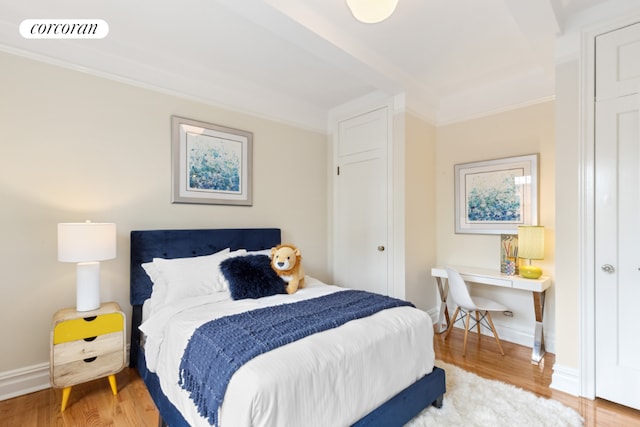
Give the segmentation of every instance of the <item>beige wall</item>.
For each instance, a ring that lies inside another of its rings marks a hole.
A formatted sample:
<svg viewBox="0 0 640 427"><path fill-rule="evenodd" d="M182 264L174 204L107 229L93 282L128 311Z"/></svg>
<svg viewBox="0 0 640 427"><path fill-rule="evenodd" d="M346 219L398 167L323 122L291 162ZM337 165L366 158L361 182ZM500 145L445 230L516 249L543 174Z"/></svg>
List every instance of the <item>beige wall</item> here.
<svg viewBox="0 0 640 427"><path fill-rule="evenodd" d="M75 305L75 267L56 261L56 223L70 221L112 221L118 224L118 258L102 263L102 300L115 300L128 312L129 231L135 229L202 227L282 227L284 239L302 247L307 272L328 281L327 236L329 149L326 136L232 111L214 107L2 53L0 67L3 73L0 121L3 154L0 158L1 229L3 254L0 258L0 308L3 324L17 319L11 328L0 328L0 340L12 343L0 358L0 373L48 361L49 322L56 309ZM438 264L460 264L499 268L498 236L455 235L453 221L453 164L540 152L540 223L546 226L546 259L539 265L555 279L555 203L571 204L572 177L564 177L555 196L554 102L549 102L437 128L410 114L403 114L404 150L404 206L406 297L424 310L435 310L437 297L429 267ZM170 116L174 114L254 132L254 206L248 207L170 204ZM563 286L556 295L555 281L547 300L546 332L552 338L556 331L554 317L556 300L577 304L577 283L567 287L574 269L559 267L557 277L563 276ZM576 366L577 307L558 330L558 362ZM498 294L496 298L515 305L516 317L496 321L504 328L529 328L533 317L530 295ZM557 250L571 253L573 239ZM573 104L561 104L565 117L572 110ZM560 217L569 224L574 209ZM567 80L572 80L574 70L568 70ZM568 154L572 145L561 148Z"/></svg>
<svg viewBox="0 0 640 427"><path fill-rule="evenodd" d="M545 226L545 259L537 263L545 273L555 279L555 167L554 102L547 102L463 122L440 127L437 131L436 160L436 218L437 264L463 265L499 269L499 235L454 234L454 164L539 153L539 223ZM496 299L509 307L514 313L514 317L495 316L494 321L503 338L529 345L525 335L532 334L535 321L531 296L529 292L498 289L494 287L477 285L474 289L477 293ZM547 293L545 328L549 350L553 350L555 330L555 285Z"/></svg>
<svg viewBox="0 0 640 427"><path fill-rule="evenodd" d="M408 113L405 116L405 168L404 172L405 188L405 260L406 298L423 310L435 310L438 299L430 272L430 268L435 265L436 256L435 177L436 151L436 130L434 126Z"/></svg>
<svg viewBox="0 0 640 427"><path fill-rule="evenodd" d="M556 175L562 179L556 179L556 223L557 227L556 257L563 261L556 266L556 280L558 284L556 292L556 306L562 308L556 312L557 336L556 364L564 367L579 368L580 341L579 306L580 285L579 236L579 219L580 214L579 201L580 156L579 121L578 115L579 109L578 60L556 65L556 120L558 124L556 131L556 149L558 161L556 167Z"/></svg>
<svg viewBox="0 0 640 427"><path fill-rule="evenodd" d="M171 228L278 227L283 229L283 239L297 244L302 250L307 272L322 279L327 279L327 136L313 132L96 77L80 72L36 62L0 52L0 123L2 151L0 158L0 230L2 253L0 260L0 340L3 344L0 359L0 373L48 361L48 346L51 317L56 310L75 305L75 265L57 262L56 223L61 222L90 220L115 222L118 228L117 259L101 263L102 300L116 300L129 314L129 232L133 229ZM254 160L253 171L254 201L252 207L170 204L170 118L172 114L254 132Z"/></svg>

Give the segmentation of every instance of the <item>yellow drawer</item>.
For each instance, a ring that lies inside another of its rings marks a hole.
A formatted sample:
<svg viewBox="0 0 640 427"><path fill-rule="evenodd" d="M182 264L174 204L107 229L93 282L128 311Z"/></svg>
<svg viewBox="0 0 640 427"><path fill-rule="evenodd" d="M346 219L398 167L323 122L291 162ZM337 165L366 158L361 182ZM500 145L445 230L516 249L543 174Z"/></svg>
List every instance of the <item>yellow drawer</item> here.
<svg viewBox="0 0 640 427"><path fill-rule="evenodd" d="M52 382L55 387L66 387L114 374L120 371L125 365L123 352L121 351L96 357L53 366L52 371Z"/></svg>
<svg viewBox="0 0 640 427"><path fill-rule="evenodd" d="M116 332L108 334L101 335L89 341L83 340L71 341L58 344L53 346L53 358L54 364L58 365L76 361L120 351L124 351L124 332Z"/></svg>
<svg viewBox="0 0 640 427"><path fill-rule="evenodd" d="M53 335L53 344L56 344L84 339L124 330L124 318L122 314L118 313L110 313L97 316L67 320L61 322L55 325Z"/></svg>

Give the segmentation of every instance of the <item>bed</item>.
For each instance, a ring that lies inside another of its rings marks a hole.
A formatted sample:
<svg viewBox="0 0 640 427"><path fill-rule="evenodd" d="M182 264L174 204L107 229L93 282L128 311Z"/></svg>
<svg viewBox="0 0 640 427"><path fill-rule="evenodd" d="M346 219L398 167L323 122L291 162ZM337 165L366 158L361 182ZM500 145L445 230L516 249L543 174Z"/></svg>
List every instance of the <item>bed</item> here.
<svg viewBox="0 0 640 427"><path fill-rule="evenodd" d="M331 330L320 332L256 357L238 370L230 380L220 411L219 423L222 427L242 425L283 425L297 425L289 419L304 416L307 425L402 426L430 404L441 408L445 391L445 373L433 365L433 330L430 318L412 307L395 307L362 319L357 319ZM148 319L148 304L154 285L144 268L155 258L174 260L212 256L224 250L261 253L280 243L281 233L278 228L245 229L144 230L131 232L130 297L133 309L131 334L130 365L139 371L160 413L160 425L181 426L210 424L175 381L179 376L171 362L184 348L190 337L177 337L183 344L175 344L171 334L183 334L182 325L202 324L202 320L195 321L196 313L208 312L214 303L234 308L239 304L276 305L289 295L276 295L256 300L228 301L217 295L211 297L215 302L202 298L191 298L192 302L178 308L164 306L155 313L171 313L166 316L155 315ZM297 298L304 299L344 290L329 286L307 276L308 286L293 295ZM153 326L166 325L168 330L159 344L151 342L156 333L141 334L139 327L148 323ZM396 339L386 328L406 328L405 323L413 326ZM349 350L350 343L361 339L368 351ZM278 397L263 398L271 384L278 390ZM246 388L254 383L266 388L248 392ZM283 385L272 382L281 380L296 390L291 392ZM319 361L305 357L310 348ZM311 372L302 372L304 364L311 364ZM334 361L338 353L347 360ZM403 352L401 345L409 346ZM363 388L355 392L353 387Z"/></svg>

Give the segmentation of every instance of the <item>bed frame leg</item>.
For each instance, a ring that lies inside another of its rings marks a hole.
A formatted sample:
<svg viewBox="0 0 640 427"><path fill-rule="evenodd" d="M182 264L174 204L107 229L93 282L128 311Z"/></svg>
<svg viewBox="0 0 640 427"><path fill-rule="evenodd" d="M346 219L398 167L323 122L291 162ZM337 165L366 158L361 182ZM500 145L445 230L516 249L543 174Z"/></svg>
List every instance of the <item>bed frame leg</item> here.
<svg viewBox="0 0 640 427"><path fill-rule="evenodd" d="M439 409L442 408L443 404L443 401L444 395L445 394L441 395L431 404L434 406Z"/></svg>

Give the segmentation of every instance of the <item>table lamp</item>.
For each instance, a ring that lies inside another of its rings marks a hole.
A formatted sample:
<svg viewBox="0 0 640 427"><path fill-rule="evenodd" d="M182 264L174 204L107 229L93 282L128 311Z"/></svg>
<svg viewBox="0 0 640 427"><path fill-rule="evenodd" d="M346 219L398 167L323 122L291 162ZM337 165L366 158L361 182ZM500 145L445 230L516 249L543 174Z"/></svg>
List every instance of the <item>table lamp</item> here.
<svg viewBox="0 0 640 427"><path fill-rule="evenodd" d="M58 260L62 262L77 262L76 293L76 311L90 311L100 308L100 261L116 258L116 225L112 223L93 223L89 221L82 223L58 223Z"/></svg>
<svg viewBox="0 0 640 427"><path fill-rule="evenodd" d="M542 275L542 271L539 267L531 265L531 259L538 260L544 258L544 226L518 226L518 257L529 260L528 265L521 265L519 269L521 277L532 279L537 279Z"/></svg>

